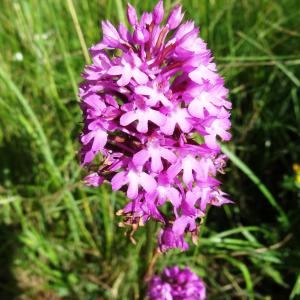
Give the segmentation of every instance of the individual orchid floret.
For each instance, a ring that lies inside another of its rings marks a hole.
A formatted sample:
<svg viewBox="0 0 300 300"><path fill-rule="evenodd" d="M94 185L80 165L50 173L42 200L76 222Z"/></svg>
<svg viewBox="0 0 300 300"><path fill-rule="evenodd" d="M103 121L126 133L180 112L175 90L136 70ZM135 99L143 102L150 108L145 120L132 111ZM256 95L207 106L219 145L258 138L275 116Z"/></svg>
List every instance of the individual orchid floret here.
<svg viewBox="0 0 300 300"><path fill-rule="evenodd" d="M204 282L193 272L188 268L180 269L177 265L169 268L165 268L160 276L156 275L152 277L149 283L147 295L149 300L206 300L206 288Z"/></svg>
<svg viewBox="0 0 300 300"><path fill-rule="evenodd" d="M219 75L211 53L206 44L199 36L200 31L192 20L182 22L184 14L180 5L175 6L163 22L165 15L163 1L159 0L152 12L142 12L140 19L133 5L128 4L127 14L129 29L122 24L116 28L108 21L102 21L103 40L91 47L92 64L85 67L83 75L84 80L79 89L84 126L80 139L82 145L81 156L81 163L90 173L84 180L87 186L96 187L106 182L111 184L113 190L126 193L129 202L116 214L123 217L120 226L131 226L130 239L134 241L133 234L140 226L144 226L150 219L162 224L158 236L158 248L162 253L174 248L184 251L189 247L186 237L190 236L195 244L201 224L209 206L219 206L232 202L220 188L221 183L217 178L218 174L223 174L226 166L226 157L221 152L220 141L227 141L231 138L230 131L230 114L231 104L228 100L228 91L224 86L224 79Z"/></svg>
<svg viewBox="0 0 300 300"><path fill-rule="evenodd" d="M133 79L139 84L143 84L147 83L148 79L148 76L142 71L141 71L140 67L142 63L141 59L135 54L135 53L131 52L126 55L124 55L118 65L115 65L110 68L107 72L108 75L117 75L121 76L117 83L120 86L124 86L128 85L131 80Z"/></svg>
<svg viewBox="0 0 300 300"><path fill-rule="evenodd" d="M104 178L98 175L99 174L95 172L90 174L84 178L84 181L87 186L92 186L97 187L103 183L104 179Z"/></svg>
<svg viewBox="0 0 300 300"><path fill-rule="evenodd" d="M127 194L128 198L133 199L137 197L138 195L139 190L139 186L141 186L146 192L150 194L153 193L157 185L156 180L150 175L145 172L138 170L134 168L131 168L128 172L124 171L122 171L116 174L111 180L111 182L113 190L118 190L123 186L127 184L128 184Z"/></svg>

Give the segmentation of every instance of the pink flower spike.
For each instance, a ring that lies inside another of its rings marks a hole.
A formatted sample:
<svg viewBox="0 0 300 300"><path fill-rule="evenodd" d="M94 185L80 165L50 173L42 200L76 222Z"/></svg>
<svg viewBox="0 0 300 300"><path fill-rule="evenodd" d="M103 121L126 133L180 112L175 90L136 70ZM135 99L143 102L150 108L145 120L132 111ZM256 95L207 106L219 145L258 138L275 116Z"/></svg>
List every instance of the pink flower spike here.
<svg viewBox="0 0 300 300"><path fill-rule="evenodd" d="M84 180L87 185L97 187L105 181L111 184L113 191L119 190L127 195L128 201L117 214L123 217L120 225L133 227L127 231L132 233L151 219L160 223L162 227L158 239L159 249L163 252L176 248L186 251L188 246L184 239L186 234L190 234L195 243L202 219L209 206L219 206L231 202L220 188L221 182L217 177L219 173L224 174L226 159L221 153L219 141L227 141L231 138L230 129L230 115L231 103L228 99L228 91L224 85L224 79L219 75L211 52L204 40L199 37L199 29L192 20L182 21L184 14L180 5L175 5L165 23L163 0L158 0L152 12L142 12L139 19L136 9L128 3L127 12L129 28L120 23L116 28L108 21L102 21L103 40L91 47L92 64L85 67L82 76L84 80L79 87L80 104L83 114L83 130L80 138L81 146L81 166L91 173ZM180 298L171 293L167 287L166 297L189 299L191 294L186 294ZM194 299L201 299L196 292ZM180 269L176 268L172 272L178 273Z"/></svg>

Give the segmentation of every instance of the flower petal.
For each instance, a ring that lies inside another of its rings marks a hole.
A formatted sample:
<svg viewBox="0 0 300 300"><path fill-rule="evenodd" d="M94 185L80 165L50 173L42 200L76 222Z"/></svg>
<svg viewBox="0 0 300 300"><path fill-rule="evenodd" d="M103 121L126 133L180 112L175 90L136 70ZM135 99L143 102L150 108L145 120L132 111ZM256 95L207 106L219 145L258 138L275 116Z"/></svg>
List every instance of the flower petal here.
<svg viewBox="0 0 300 300"><path fill-rule="evenodd" d="M148 81L148 76L137 68L134 68L132 71L132 75L134 79L135 79L138 84L142 84L142 85L147 83Z"/></svg>
<svg viewBox="0 0 300 300"><path fill-rule="evenodd" d="M155 179L150 175L146 173L142 172L140 175L140 183L141 185L147 193L153 193L155 190L157 186L157 183Z"/></svg>
<svg viewBox="0 0 300 300"><path fill-rule="evenodd" d="M126 126L135 121L136 119L137 121L137 116L135 112L134 111L130 111L126 113L121 116L120 121L120 125L125 126Z"/></svg>
<svg viewBox="0 0 300 300"><path fill-rule="evenodd" d="M150 155L148 151L144 149L138 152L134 155L132 160L135 165L138 166L143 166L150 157Z"/></svg>

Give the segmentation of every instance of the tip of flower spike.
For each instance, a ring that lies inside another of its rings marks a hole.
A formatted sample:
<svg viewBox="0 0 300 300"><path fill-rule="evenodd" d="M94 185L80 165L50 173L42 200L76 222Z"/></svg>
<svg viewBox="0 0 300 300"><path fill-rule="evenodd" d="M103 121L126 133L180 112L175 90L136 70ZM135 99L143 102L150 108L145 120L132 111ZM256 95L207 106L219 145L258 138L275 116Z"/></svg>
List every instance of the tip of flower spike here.
<svg viewBox="0 0 300 300"><path fill-rule="evenodd" d="M163 0L160 0L155 7L153 13L153 20L156 25L160 24L162 22L164 15L164 13Z"/></svg>
<svg viewBox="0 0 300 300"><path fill-rule="evenodd" d="M182 6L178 4L178 5L175 6L171 12L169 18L168 17L167 23L169 27L170 30L172 30L178 27L182 20L184 16L184 13L182 13Z"/></svg>
<svg viewBox="0 0 300 300"><path fill-rule="evenodd" d="M127 3L127 18L130 24L130 25L135 26L137 24L138 20L136 11L134 7L129 3Z"/></svg>

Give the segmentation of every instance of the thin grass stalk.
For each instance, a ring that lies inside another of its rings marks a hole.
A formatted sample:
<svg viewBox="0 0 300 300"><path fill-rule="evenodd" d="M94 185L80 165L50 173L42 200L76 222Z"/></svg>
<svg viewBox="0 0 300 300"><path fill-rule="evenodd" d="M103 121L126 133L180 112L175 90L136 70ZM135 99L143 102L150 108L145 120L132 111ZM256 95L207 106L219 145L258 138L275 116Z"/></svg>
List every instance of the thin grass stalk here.
<svg viewBox="0 0 300 300"><path fill-rule="evenodd" d="M79 21L77 15L74 5L73 0L66 0L68 5L69 10L74 24L77 34L79 39L83 54L85 58L86 64L90 64L91 62L88 50L84 37Z"/></svg>

